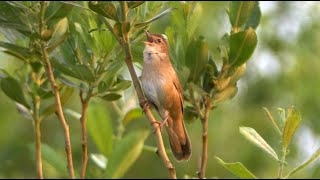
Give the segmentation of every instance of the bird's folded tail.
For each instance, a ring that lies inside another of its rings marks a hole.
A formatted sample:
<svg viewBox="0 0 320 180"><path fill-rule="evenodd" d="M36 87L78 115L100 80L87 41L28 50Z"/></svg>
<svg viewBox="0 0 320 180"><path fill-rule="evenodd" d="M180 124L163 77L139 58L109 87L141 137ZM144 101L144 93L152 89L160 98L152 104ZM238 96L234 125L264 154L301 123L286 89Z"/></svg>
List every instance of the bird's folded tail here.
<svg viewBox="0 0 320 180"><path fill-rule="evenodd" d="M178 161L187 160L190 158L191 154L191 143L186 130L183 119L182 119L179 121L175 121L175 122L169 119L169 121L173 122L171 126L166 126L166 128L168 135L171 148L172 151L174 156Z"/></svg>

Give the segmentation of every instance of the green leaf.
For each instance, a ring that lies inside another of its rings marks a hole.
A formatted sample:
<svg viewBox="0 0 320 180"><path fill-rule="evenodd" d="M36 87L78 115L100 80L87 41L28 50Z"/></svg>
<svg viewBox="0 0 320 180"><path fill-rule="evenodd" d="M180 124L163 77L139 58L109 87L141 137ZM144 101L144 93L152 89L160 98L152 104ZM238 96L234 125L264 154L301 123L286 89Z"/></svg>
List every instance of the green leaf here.
<svg viewBox="0 0 320 180"><path fill-rule="evenodd" d="M74 91L74 88L67 86L65 86L63 92L61 93L60 100L61 105L64 106L68 101L72 95ZM55 103L50 105L41 112L41 116L45 117L55 112L56 112L56 105Z"/></svg>
<svg viewBox="0 0 320 180"><path fill-rule="evenodd" d="M48 49L49 53L50 52L64 41L68 33L67 34L68 28L68 19L66 18L64 18L62 19L54 25L52 33L52 37L48 43L49 48Z"/></svg>
<svg viewBox="0 0 320 180"><path fill-rule="evenodd" d="M282 108L278 108L279 116L279 120L278 120L280 128L283 129L285 124L286 118L286 114L285 109Z"/></svg>
<svg viewBox="0 0 320 180"><path fill-rule="evenodd" d="M142 151L145 139L146 139L150 131L146 130L138 130L140 131L135 131L128 134L118 143L108 161L108 165L106 171L107 174L111 176L112 180L113 179L121 178L137 159L140 155Z"/></svg>
<svg viewBox="0 0 320 180"><path fill-rule="evenodd" d="M255 1L233 1L230 3L229 10L229 16L231 24L233 27L234 28L238 28L245 24L251 14L255 4Z"/></svg>
<svg viewBox="0 0 320 180"><path fill-rule="evenodd" d="M261 10L259 5L259 1L255 1L254 4L254 6L251 14L245 25L245 29L249 29L247 28L252 27L254 29L256 29L258 26L260 22L261 16Z"/></svg>
<svg viewBox="0 0 320 180"><path fill-rule="evenodd" d="M27 102L24 96L23 91L21 85L17 80L12 77L8 76L10 77L3 78L1 81L1 88L6 95L13 100L23 105L27 108L30 109L30 107Z"/></svg>
<svg viewBox="0 0 320 180"><path fill-rule="evenodd" d="M16 22L11 22L0 19L0 27L3 28L16 29L14 30L23 31L27 33L27 34L31 34L31 32L28 28L28 27L22 24L14 23Z"/></svg>
<svg viewBox="0 0 320 180"><path fill-rule="evenodd" d="M277 160L279 160L277 154L275 152L263 138L252 128L248 127L240 127L240 132L245 138L270 155Z"/></svg>
<svg viewBox="0 0 320 180"><path fill-rule="evenodd" d="M206 92L201 88L192 82L190 82L189 84L188 82L188 87L191 88L192 88L192 90L202 96L205 96L209 94Z"/></svg>
<svg viewBox="0 0 320 180"><path fill-rule="evenodd" d="M67 166L65 158L58 153L52 148L49 145L42 143L41 146L42 157L44 161L47 161L50 165L51 163L52 167L56 169L59 173L63 175L63 177L67 177L68 175L66 166ZM33 142L32 144L28 144L28 147L34 157L35 157L34 154L36 153L35 149L35 145Z"/></svg>
<svg viewBox="0 0 320 180"><path fill-rule="evenodd" d="M214 103L219 103L232 98L235 96L238 90L237 86L233 85L228 87L227 88L220 92L214 94L213 99L214 99Z"/></svg>
<svg viewBox="0 0 320 180"><path fill-rule="evenodd" d="M131 86L132 82L128 80L121 80L120 82L116 84L111 88L108 89L109 92L113 92L122 91L127 89Z"/></svg>
<svg viewBox="0 0 320 180"><path fill-rule="evenodd" d="M195 41L191 41L187 48L187 50L185 58L186 58L185 63L186 61L186 66L190 68L191 72L190 71L189 81L191 81L195 83L197 82L204 71L205 67L209 60L208 45L208 44L204 37L203 36L199 36L199 38Z"/></svg>
<svg viewBox="0 0 320 180"><path fill-rule="evenodd" d="M143 4L145 1L127 1L128 7L129 9L133 9Z"/></svg>
<svg viewBox="0 0 320 180"><path fill-rule="evenodd" d="M83 64L75 65L68 64L64 64L60 62L56 58L52 58L51 61L52 66L56 69L60 71L66 75L76 78L80 80L91 82L93 82L95 81L95 77L93 71L87 66Z"/></svg>
<svg viewBox="0 0 320 180"><path fill-rule="evenodd" d="M283 147L286 148L287 148L290 143L291 140L299 125L301 120L301 116L300 112L299 112L292 106L290 107L289 107L287 112L287 116L284 129L283 132Z"/></svg>
<svg viewBox="0 0 320 180"><path fill-rule="evenodd" d="M98 93L103 93L107 90L108 86L104 81L101 81L98 85Z"/></svg>
<svg viewBox="0 0 320 180"><path fill-rule="evenodd" d="M25 59L31 57L32 54L31 53L29 49L24 47L23 47L13 44L2 41L0 41L0 47L7 49L6 53L12 54L13 55L21 59Z"/></svg>
<svg viewBox="0 0 320 180"><path fill-rule="evenodd" d="M47 6L46 14L46 18L48 26L50 27L54 24L67 16L71 13L74 6L70 4L66 4L64 3L51 1L48 7Z"/></svg>
<svg viewBox="0 0 320 180"><path fill-rule="evenodd" d="M172 11L173 10L177 9L175 8L169 8L165 10L159 14L152 18L146 21L134 24L134 27L137 28L143 27L146 26L152 22L161 18Z"/></svg>
<svg viewBox="0 0 320 180"><path fill-rule="evenodd" d="M121 37L122 37L122 24L119 22L118 22L114 24L113 30L116 36Z"/></svg>
<svg viewBox="0 0 320 180"><path fill-rule="evenodd" d="M6 20L7 22L11 22L17 24L26 25L24 26L29 27L25 24L27 24L27 20L26 22L25 19L26 15L23 14L23 10L20 9L15 6L9 2L4 1L0 1L0 19ZM25 29L26 30L29 28Z"/></svg>
<svg viewBox="0 0 320 180"><path fill-rule="evenodd" d="M87 122L89 133L100 152L105 155L108 159L111 157L112 148L113 144L113 132L111 119L106 107L93 102L89 104L88 109Z"/></svg>
<svg viewBox="0 0 320 180"><path fill-rule="evenodd" d="M303 169L309 165L320 157L320 147L310 158L309 160L308 160L304 163L297 167L289 173L286 177L287 178L291 175Z"/></svg>
<svg viewBox="0 0 320 180"><path fill-rule="evenodd" d="M83 64L79 64L81 65L77 65L73 67L74 71L77 73L78 79L84 80L89 82L93 82L95 81L95 77L93 71L87 66Z"/></svg>
<svg viewBox="0 0 320 180"><path fill-rule="evenodd" d="M95 12L103 16L113 20L118 21L116 13L117 10L115 6L112 2L99 2L95 1L95 2L90 1L89 4L89 8Z"/></svg>
<svg viewBox="0 0 320 180"><path fill-rule="evenodd" d="M101 96L101 98L107 101L115 101L121 98L122 96L120 94L114 93L109 93L103 96Z"/></svg>
<svg viewBox="0 0 320 180"><path fill-rule="evenodd" d="M231 163L226 163L221 159L217 157L214 158L218 161L219 165L220 164L226 169L234 174L238 177L242 179L257 179L257 177L248 170L241 162Z"/></svg>
<svg viewBox="0 0 320 180"><path fill-rule="evenodd" d="M127 124L135 119L137 119L143 116L143 112L142 112L141 108L134 108L136 109L131 109L131 110L127 112L122 121L123 126L126 126Z"/></svg>
<svg viewBox="0 0 320 180"><path fill-rule="evenodd" d="M122 23L122 32L124 36L126 36L130 30L130 22L126 21Z"/></svg>
<svg viewBox="0 0 320 180"><path fill-rule="evenodd" d="M234 68L243 64L250 58L254 51L256 47L257 43L257 36L255 31L251 28L250 28L245 31L239 32L231 35L230 40L230 63Z"/></svg>

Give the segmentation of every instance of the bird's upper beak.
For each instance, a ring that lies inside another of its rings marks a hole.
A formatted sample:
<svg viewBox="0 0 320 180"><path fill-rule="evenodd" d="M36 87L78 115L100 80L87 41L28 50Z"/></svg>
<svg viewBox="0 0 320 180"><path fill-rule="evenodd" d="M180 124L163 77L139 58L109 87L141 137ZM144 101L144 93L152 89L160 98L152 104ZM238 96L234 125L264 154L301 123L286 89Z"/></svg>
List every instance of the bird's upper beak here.
<svg viewBox="0 0 320 180"><path fill-rule="evenodd" d="M152 36L148 30L144 30L147 38L147 41L144 43L147 45L151 45L153 43L153 39Z"/></svg>

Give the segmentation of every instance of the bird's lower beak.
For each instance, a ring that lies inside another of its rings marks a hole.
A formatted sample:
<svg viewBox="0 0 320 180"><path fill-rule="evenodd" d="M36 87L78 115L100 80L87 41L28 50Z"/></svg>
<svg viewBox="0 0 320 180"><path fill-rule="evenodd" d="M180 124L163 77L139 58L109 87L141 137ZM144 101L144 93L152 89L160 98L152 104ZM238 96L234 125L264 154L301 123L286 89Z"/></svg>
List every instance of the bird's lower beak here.
<svg viewBox="0 0 320 180"><path fill-rule="evenodd" d="M153 39L151 35L148 30L144 30L147 38L147 42L144 43L150 45L152 42L153 44Z"/></svg>

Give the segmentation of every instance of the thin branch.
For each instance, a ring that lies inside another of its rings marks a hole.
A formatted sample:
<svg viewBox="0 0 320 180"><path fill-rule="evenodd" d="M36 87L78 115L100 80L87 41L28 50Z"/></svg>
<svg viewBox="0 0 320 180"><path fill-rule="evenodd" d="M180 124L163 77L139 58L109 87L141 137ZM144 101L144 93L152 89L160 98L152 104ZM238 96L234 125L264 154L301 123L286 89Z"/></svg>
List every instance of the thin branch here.
<svg viewBox="0 0 320 180"><path fill-rule="evenodd" d="M283 178L283 168L285 163L286 153L287 149L284 147L283 146L282 152L282 156L280 162L278 174L278 177L276 178L281 179Z"/></svg>
<svg viewBox="0 0 320 180"><path fill-rule="evenodd" d="M203 143L201 144L203 145L202 147L201 164L199 169L198 176L200 179L204 179L205 178L205 174L207 163L208 154L207 156L208 148L208 139L207 135L208 129L208 121L209 115L212 105L212 100L208 99L210 98L204 98L206 99L205 108L205 114L203 118L201 118L202 128L203 126L202 139Z"/></svg>
<svg viewBox="0 0 320 180"><path fill-rule="evenodd" d="M267 108L263 107L263 109L264 109L267 116L277 131L280 136L282 136L282 133L276 123L271 114Z"/></svg>
<svg viewBox="0 0 320 180"><path fill-rule="evenodd" d="M57 85L56 84L53 73L47 50L46 49L46 45L45 41L41 38L40 42L42 53L42 60L44 64L46 72L50 82L52 90L53 90L55 98L56 110L56 114L57 114L64 129L65 143L66 148L65 146L67 156L67 160L69 177L71 178L75 178L73 166L72 155L70 139L68 123L67 125L62 109L61 101L60 100L60 96ZM40 23L40 34L44 34L43 33L45 29L45 1L41 1L41 5L40 16L41 14Z"/></svg>
<svg viewBox="0 0 320 180"><path fill-rule="evenodd" d="M86 169L87 165L88 158L87 141L87 132L86 128L87 116L87 112L88 104L90 99L90 95L89 95L91 91L89 91L88 98L84 99L83 95L83 91L81 89L80 92L80 97L82 105L82 111L80 120L81 124L82 136L82 149L83 153L82 160L81 173L80 178L83 179L85 178Z"/></svg>
<svg viewBox="0 0 320 180"><path fill-rule="evenodd" d="M41 123L41 119L39 118L40 100L39 96L35 96L33 99L34 105L34 111L33 115L35 131L35 142L36 152L37 176L38 179L43 179L42 161L41 144L41 131L40 127Z"/></svg>

